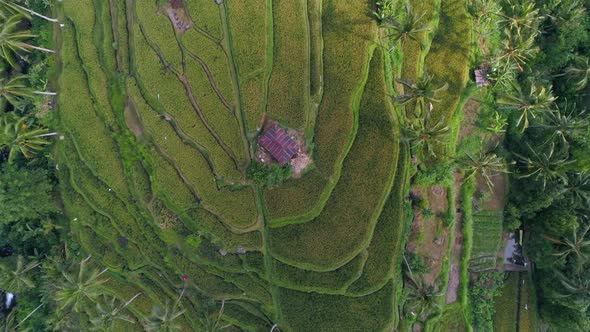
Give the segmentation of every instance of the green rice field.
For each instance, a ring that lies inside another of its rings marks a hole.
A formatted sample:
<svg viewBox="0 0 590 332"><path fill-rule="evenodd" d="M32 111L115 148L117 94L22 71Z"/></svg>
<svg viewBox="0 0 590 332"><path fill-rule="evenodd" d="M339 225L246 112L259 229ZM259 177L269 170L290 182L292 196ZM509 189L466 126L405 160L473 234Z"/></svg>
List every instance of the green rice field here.
<svg viewBox="0 0 590 332"><path fill-rule="evenodd" d="M230 331L373 331L392 331L399 325L403 275L402 267L407 230L412 153L400 132L399 117L403 110L390 98L399 92L395 79L418 77L426 67L440 84L456 78L438 108L440 116L451 119L467 80L467 45L459 36L470 33L471 21L460 1L411 1L419 11L425 11L424 22L439 30L420 34L421 42L413 42L391 53L383 45L383 30L370 12L376 10L374 1L356 0L70 0L59 2L55 9L64 25L59 32L60 71L57 116L64 138L57 143L56 152L63 203L73 236L84 251L109 270L107 293L125 301L138 292L146 294L129 305L129 312L137 323L151 311L151 304L177 303L184 311L177 321L181 331L209 331L201 315L211 301L224 306L218 320ZM258 155L258 137L269 120L288 128L312 162L301 175L267 187L253 180L249 172ZM501 238L502 219L478 213L474 217L473 262L496 252ZM440 318L451 328L464 326L459 311L451 309ZM142 324L117 323L121 331L142 331ZM448 61L433 61L444 56Z"/></svg>

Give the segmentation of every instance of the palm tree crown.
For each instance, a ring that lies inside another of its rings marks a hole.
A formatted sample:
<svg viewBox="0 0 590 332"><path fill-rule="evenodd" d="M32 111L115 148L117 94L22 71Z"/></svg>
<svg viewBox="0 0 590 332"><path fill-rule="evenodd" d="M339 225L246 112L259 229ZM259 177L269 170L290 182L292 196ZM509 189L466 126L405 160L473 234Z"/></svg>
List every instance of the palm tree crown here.
<svg viewBox="0 0 590 332"><path fill-rule="evenodd" d="M402 46L410 40L419 41L419 34L430 30L430 27L424 25L420 25L424 14L418 15L414 12L410 4L406 3L404 15L399 19L392 17L386 17L382 19L382 23L383 27L391 31L387 36L392 42L391 51L399 42Z"/></svg>
<svg viewBox="0 0 590 332"><path fill-rule="evenodd" d="M12 67L17 67L16 58L16 54L19 52L30 52L31 49L41 50L47 52L55 52L52 50L27 44L25 41L36 36L32 34L27 30L21 30L17 27L24 17L18 14L9 17L5 21L1 23L0 30L0 57L4 58Z"/></svg>
<svg viewBox="0 0 590 332"><path fill-rule="evenodd" d="M26 122L28 118L24 117L15 120L13 116L9 115L4 115L0 120L0 149L7 148L9 149L9 163L13 162L18 152L22 153L27 158L32 158L36 152L43 150L46 145L51 144L45 137L54 135L56 133L51 133L45 128L30 128Z"/></svg>

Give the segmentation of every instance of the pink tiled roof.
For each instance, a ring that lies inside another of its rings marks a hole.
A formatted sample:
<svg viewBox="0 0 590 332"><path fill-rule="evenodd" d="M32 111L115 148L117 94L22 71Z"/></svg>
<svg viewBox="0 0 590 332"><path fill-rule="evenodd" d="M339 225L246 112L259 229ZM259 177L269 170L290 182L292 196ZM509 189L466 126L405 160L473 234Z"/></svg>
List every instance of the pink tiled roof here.
<svg viewBox="0 0 590 332"><path fill-rule="evenodd" d="M287 164L298 151L298 144L277 124L275 124L260 137L259 141L260 145L269 152L276 161L281 165Z"/></svg>

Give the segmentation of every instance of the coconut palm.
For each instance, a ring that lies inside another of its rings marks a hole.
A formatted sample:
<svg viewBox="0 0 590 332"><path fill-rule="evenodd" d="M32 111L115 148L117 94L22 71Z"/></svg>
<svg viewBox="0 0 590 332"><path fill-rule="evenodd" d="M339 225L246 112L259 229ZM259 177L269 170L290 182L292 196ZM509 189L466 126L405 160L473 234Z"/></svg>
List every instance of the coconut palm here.
<svg viewBox="0 0 590 332"><path fill-rule="evenodd" d="M421 278L409 278L406 284L407 296L405 306L409 313L416 317L420 318L424 313L428 314L441 309L440 299L444 294L439 288L436 282L431 285L427 283Z"/></svg>
<svg viewBox="0 0 590 332"><path fill-rule="evenodd" d="M410 40L413 40L419 43L419 35L423 32L430 31L430 27L426 25L421 25L422 18L424 17L424 14L418 15L414 12L410 4L406 1L405 12L399 19L392 17L383 17L381 23L383 28L387 29L390 33L385 36L392 42L392 45L390 51L398 44L402 45L402 46Z"/></svg>
<svg viewBox="0 0 590 332"><path fill-rule="evenodd" d="M553 106L556 99L551 92L551 87L547 88L543 86L539 86L537 83L533 82L529 84L526 91L523 90L517 82L512 82L512 92L501 97L497 101L499 111L500 110L515 111L520 114L516 123L517 127L520 127L522 132L530 126L530 119L536 118L538 112L547 111Z"/></svg>
<svg viewBox="0 0 590 332"><path fill-rule="evenodd" d="M564 274L556 269L554 271L563 288L563 292L556 293L553 297L563 305L572 309L585 313L590 306L590 278L577 274L569 276L564 275ZM561 299L566 299L565 301L561 301Z"/></svg>
<svg viewBox="0 0 590 332"><path fill-rule="evenodd" d="M571 238L563 237L560 239L548 236L544 236L547 240L558 246L558 252L553 255L567 262L571 257L576 273L580 273L584 269L584 265L590 261L590 241L587 237L590 230L590 224L583 224L577 229L573 229Z"/></svg>
<svg viewBox="0 0 590 332"><path fill-rule="evenodd" d="M475 155L465 152L466 158L459 160L459 162L466 173L465 181L477 175L481 175L484 179L490 190L493 190L493 186L492 177L494 173L508 173L504 159L489 151L481 151Z"/></svg>
<svg viewBox="0 0 590 332"><path fill-rule="evenodd" d="M31 329L21 328L20 325L33 316L35 312L41 308L44 304L42 303L39 305L24 317L22 320L18 321L16 317L17 315L17 311L13 310L7 315L2 319L0 319L0 332L29 332Z"/></svg>
<svg viewBox="0 0 590 332"><path fill-rule="evenodd" d="M576 173L568 173L567 178L568 180L566 184L563 189L563 193L566 199L567 199L575 206L584 208L585 207L590 206L590 171L584 171Z"/></svg>
<svg viewBox="0 0 590 332"><path fill-rule="evenodd" d="M27 43L24 41L37 36L32 34L27 30L19 30L18 24L22 21L23 17L22 15L14 15L7 18L4 22L0 23L0 57L4 58L12 67L17 67L16 58L16 54L19 52L29 52L33 49L54 53L55 51L49 49L36 46Z"/></svg>
<svg viewBox="0 0 590 332"><path fill-rule="evenodd" d="M533 33L527 37L521 37L514 34L508 29L505 29L504 36L500 50L501 50L491 61L494 67L499 68L500 72L505 72L509 70L513 67L517 67L520 72L524 72L524 65L538 53L539 49L536 45L535 40L537 34Z"/></svg>
<svg viewBox="0 0 590 332"><path fill-rule="evenodd" d="M223 316L225 305L225 300L222 300L220 310L215 314L206 314L204 318L200 318L199 320L203 326L205 332L219 332L229 328L232 324L224 325L220 325L222 316Z"/></svg>
<svg viewBox="0 0 590 332"><path fill-rule="evenodd" d="M568 67L565 72L569 77L576 80L576 89L580 90L584 89L587 85L590 74L590 60L588 57L584 57L578 56L575 60L573 65Z"/></svg>
<svg viewBox="0 0 590 332"><path fill-rule="evenodd" d="M81 311L83 306L89 301L94 303L101 293L100 287L109 280L107 278L101 277L109 270L105 268L101 270L89 267L89 263L91 256L89 256L78 263L73 263L68 266L63 267L59 267L61 275L61 279L54 286L56 290L55 296L55 300L59 305L58 310L64 312L73 311L77 313Z"/></svg>
<svg viewBox="0 0 590 332"><path fill-rule="evenodd" d="M185 309L181 309L181 300L186 290L188 277L185 275L185 283L177 299L172 305L167 298L164 307L157 305L152 308L151 315L145 320L145 330L152 332L173 332L182 331L181 325L176 320L185 313Z"/></svg>
<svg viewBox="0 0 590 332"><path fill-rule="evenodd" d="M527 143L528 151L530 158L517 153L513 153L520 159L519 163L521 171L521 177L524 178L533 177L537 180L543 182L543 188L545 188L548 181L557 180L561 180L562 183L567 183L567 178L565 172L565 166L575 162L568 159L567 155L560 156L555 151L555 146L552 142L546 152L539 153Z"/></svg>
<svg viewBox="0 0 590 332"><path fill-rule="evenodd" d="M426 109L426 102L433 103L440 102L440 99L437 99L437 95L448 88L448 83L446 83L442 86L436 88L433 81L434 77L426 71L421 78L416 82L411 82L413 81L403 79L397 80L404 88L404 94L394 97L394 99L398 104L405 105L415 101L417 107L416 110L422 111Z"/></svg>
<svg viewBox="0 0 590 332"><path fill-rule="evenodd" d="M32 98L35 94L33 90L25 82L26 76L18 76L8 79L3 79L0 83L0 109L4 107L5 101L13 105L18 105L22 98Z"/></svg>
<svg viewBox="0 0 590 332"><path fill-rule="evenodd" d="M151 314L147 319L145 323L145 327L147 331L154 332L178 332L182 331L182 328L178 322L177 318L184 314L185 310L180 308L178 300L172 306L167 299L165 306L154 306L152 310Z"/></svg>
<svg viewBox="0 0 590 332"><path fill-rule="evenodd" d="M19 255L16 260L16 263L14 267L6 264L0 264L1 277L2 288L14 292L20 292L26 289L30 289L35 287L35 284L29 275L29 273L41 264L37 261L32 261L25 264L24 256Z"/></svg>
<svg viewBox="0 0 590 332"><path fill-rule="evenodd" d="M520 37L522 37L526 29L536 35L539 23L543 17L540 15L539 10L534 2L515 0L506 0L504 10L496 13L500 18L498 22L499 23L506 26L513 33L514 33Z"/></svg>
<svg viewBox="0 0 590 332"><path fill-rule="evenodd" d="M32 158L36 152L43 150L46 145L50 144L46 137L55 135L55 132L51 133L45 128L31 128L27 123L28 118L24 117L16 119L10 114L6 114L0 120L0 149L9 148L9 155L8 159L9 163L12 163L19 152L23 154L26 158Z"/></svg>
<svg viewBox="0 0 590 332"><path fill-rule="evenodd" d="M18 4L13 0L0 0L0 17L5 17L8 15L20 14L30 19L32 15L36 16L48 21L53 22L58 22L58 19L48 17L34 11Z"/></svg>
<svg viewBox="0 0 590 332"><path fill-rule="evenodd" d="M567 145L585 135L589 126L589 120L582 116L585 112L585 110L575 115L576 109L575 104L571 104L565 103L562 107L558 107L554 110L545 113L545 121L532 126L545 130L549 133L549 137L547 141L555 141L556 139L560 142Z"/></svg>
<svg viewBox="0 0 590 332"><path fill-rule="evenodd" d="M431 115L432 110L427 110L422 116L414 119L407 119L402 128L402 132L404 136L410 143L412 149L426 155L436 157L435 148L438 145L444 145L451 128L445 124L444 117L437 120L433 119Z"/></svg>
<svg viewBox="0 0 590 332"><path fill-rule="evenodd" d="M138 297L142 294L138 293L124 303L120 303L114 296L110 298L103 294L101 300L97 301L96 306L96 314L92 316L90 320L91 325L91 330L98 331L113 331L116 321L124 321L133 324L135 323L135 319L121 312Z"/></svg>

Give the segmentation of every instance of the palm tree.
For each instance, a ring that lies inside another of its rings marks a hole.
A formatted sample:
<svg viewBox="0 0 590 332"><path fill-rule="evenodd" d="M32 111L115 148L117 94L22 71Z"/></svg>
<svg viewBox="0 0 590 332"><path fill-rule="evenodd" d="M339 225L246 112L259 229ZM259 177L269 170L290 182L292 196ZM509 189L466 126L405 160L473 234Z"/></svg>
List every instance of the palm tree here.
<svg viewBox="0 0 590 332"><path fill-rule="evenodd" d="M32 261L26 264L23 256L19 255L16 260L16 264L13 268L5 264L0 264L0 269L2 277L1 281L2 283L2 288L18 293L26 289L30 289L35 287L33 280L29 277L29 273L41 264L37 261Z"/></svg>
<svg viewBox="0 0 590 332"><path fill-rule="evenodd" d="M585 112L585 110L578 114L574 114L576 108L575 104L570 104L566 103L561 108L559 107L555 110L546 113L545 121L533 126L546 130L550 135L547 141L553 141L558 138L561 143L568 145L573 141L578 139L585 135L589 126L589 120L582 116ZM568 108L572 109L568 112Z"/></svg>
<svg viewBox="0 0 590 332"><path fill-rule="evenodd" d="M21 98L32 98L36 95L48 95L52 96L57 94L55 92L51 92L37 91L29 86L26 82L27 76L23 75L19 75L9 79L3 79L0 83L0 97L2 97L2 100L0 100L0 109L4 109L4 103L5 101L15 106L19 104Z"/></svg>
<svg viewBox="0 0 590 332"><path fill-rule="evenodd" d="M503 11L500 11L496 13L500 18L498 23L505 25L513 32L521 38L523 34L522 32L527 28L534 34L538 33L538 25L542 18L543 17L539 14L539 10L534 2L506 0L506 4Z"/></svg>
<svg viewBox="0 0 590 332"><path fill-rule="evenodd" d="M435 148L438 145L444 145L450 129L445 123L444 118L441 118L437 120L432 119L431 114L432 110L427 110L421 117L414 119L406 119L406 120L402 128L403 135L410 143L411 148L416 151L419 151L422 155L425 151L428 156L436 157Z"/></svg>
<svg viewBox="0 0 590 332"><path fill-rule="evenodd" d="M133 324L135 323L135 319L121 312L138 297L142 293L138 293L124 303L119 304L117 299L114 296L109 298L105 295L102 295L102 300L96 303L96 314L89 320L92 325L91 330L98 331L113 331L116 321L124 321Z"/></svg>
<svg viewBox="0 0 590 332"><path fill-rule="evenodd" d="M576 173L568 173L567 177L568 179L567 183L564 187L564 192L566 199L569 199L571 203L575 206L584 208L585 207L590 206L590 171L583 171Z"/></svg>
<svg viewBox="0 0 590 332"><path fill-rule="evenodd" d="M436 102L441 102L436 97L439 93L448 89L448 83L446 83L442 86L435 88L433 82L434 77L426 71L421 78L415 83L409 80L405 80L401 79L397 81L404 86L404 94L394 97L394 100L401 105L405 105L412 102L415 102L417 106L416 110L422 111L426 109L425 105L426 101L431 103Z"/></svg>
<svg viewBox="0 0 590 332"><path fill-rule="evenodd" d="M70 266L60 269L62 279L54 286L56 290L55 299L59 306L58 311L69 311L80 312L84 304L88 301L95 302L98 297L101 293L100 287L109 280L101 277L109 270L107 269L99 270L95 268L89 268L88 263L91 257L90 255L78 264L70 264Z"/></svg>
<svg viewBox="0 0 590 332"><path fill-rule="evenodd" d="M502 43L501 52L496 55L492 60L493 66L500 69L500 72L505 72L514 66L521 72L523 72L525 64L538 53L539 49L535 42L536 34L534 33L527 37L520 37L512 34L510 30L506 29L504 32L504 37Z"/></svg>
<svg viewBox="0 0 590 332"><path fill-rule="evenodd" d="M406 284L407 296L405 305L412 315L418 318L420 318L424 313L429 314L441 308L440 299L444 294L442 291L440 291L436 282L431 285L427 283L421 278L409 278Z"/></svg>
<svg viewBox="0 0 590 332"><path fill-rule="evenodd" d="M586 277L577 274L570 277L566 276L561 272L555 269L554 271L563 287L565 293L559 293L553 296L563 305L569 308L585 313L590 305L590 279ZM559 301L561 299L568 299L565 301Z"/></svg>
<svg viewBox="0 0 590 332"><path fill-rule="evenodd" d="M515 82L513 82L511 93L501 97L496 101L499 106L498 110L516 111L520 114L516 124L518 128L521 127L521 133L530 126L530 118L536 118L538 112L549 110L553 105L556 98L552 94L551 87L547 88L543 86L539 87L534 81L528 85L528 91L523 91L521 87Z"/></svg>
<svg viewBox="0 0 590 332"><path fill-rule="evenodd" d="M45 304L41 303L26 316L22 320L18 321L16 317L18 312L16 310L12 310L7 316L0 320L0 332L28 332L30 329L24 329L19 326L27 320L38 310Z"/></svg>
<svg viewBox="0 0 590 332"><path fill-rule="evenodd" d="M23 154L27 158L32 158L37 151L42 151L45 146L51 143L45 138L58 134L54 132L50 133L46 128L30 128L26 122L28 118L22 117L14 120L14 117L10 115L4 115L4 117L0 119L0 149L9 148L9 153L8 162L12 163L19 152Z"/></svg>
<svg viewBox="0 0 590 332"><path fill-rule="evenodd" d="M474 156L467 152L464 154L468 157L459 161L463 169L466 173L465 181L473 177L478 174L483 177L490 190L493 190L493 184L492 179L493 173L508 173L504 159L489 151L481 151Z"/></svg>
<svg viewBox="0 0 590 332"><path fill-rule="evenodd" d="M576 85L576 89L580 90L584 89L587 85L590 74L590 59L587 57L583 57L579 56L575 58L574 65L567 68L565 72L567 76L568 74L572 78L577 80Z"/></svg>
<svg viewBox="0 0 590 332"><path fill-rule="evenodd" d="M18 52L30 52L31 49L54 53L55 51L46 48L38 47L27 43L24 41L37 36L32 34L27 30L19 30L18 26L24 16L20 15L13 15L1 23L0 32L0 57L4 58L12 67L17 67L15 56Z"/></svg>
<svg viewBox="0 0 590 332"><path fill-rule="evenodd" d="M145 323L145 327L147 331L154 332L178 332L182 331L182 327L176 322L177 318L184 314L185 310L184 309L180 309L178 301L171 305L167 299L165 306L154 306L151 313L150 317L148 317Z"/></svg>
<svg viewBox="0 0 590 332"><path fill-rule="evenodd" d="M30 19L30 15L34 15L48 21L53 22L59 22L57 19L48 17L27 8L17 4L12 0L0 0L0 16L5 18L6 14L12 15L15 14L20 14Z"/></svg>
<svg viewBox="0 0 590 332"><path fill-rule="evenodd" d="M560 240L549 236L545 236L546 239L559 246L559 252L555 253L554 255L567 262L568 258L572 257L576 273L582 272L585 264L589 262L590 256L590 239L585 238L590 230L590 224L582 225L577 229L573 229L571 238L562 237Z"/></svg>
<svg viewBox="0 0 590 332"><path fill-rule="evenodd" d="M180 308L181 303L180 302L186 290L187 285L186 281L189 277L185 277L185 283L179 296L175 302L171 305L168 299L167 299L164 307L156 305L152 309L151 315L146 319L145 326L146 330L150 332L179 332L183 330L180 324L176 321L178 317L184 314L185 310Z"/></svg>
<svg viewBox="0 0 590 332"><path fill-rule="evenodd" d="M205 314L205 317L200 319L199 320L203 326L205 332L219 332L228 328L232 325L231 324L222 326L220 324L224 311L225 304L225 300L222 300L221 306L218 313L216 315L210 314Z"/></svg>
<svg viewBox="0 0 590 332"><path fill-rule="evenodd" d="M520 175L522 178L535 177L536 180L541 180L543 183L543 188L545 188L547 182L555 179L559 180L563 183L567 183L567 178L565 174L565 166L573 163L576 161L569 160L567 156L558 156L555 152L555 145L551 143L547 152L539 153L527 143L527 146L531 157L524 156L515 152L514 153L520 160L522 174Z"/></svg>
<svg viewBox="0 0 590 332"><path fill-rule="evenodd" d="M390 52L398 43L403 45L410 40L413 40L419 43L419 34L423 32L430 31L430 27L420 24L424 14L418 16L413 10L409 2L406 2L405 13L399 20L393 17L382 17L382 27L392 32L385 36L390 39L393 45L389 48Z"/></svg>

